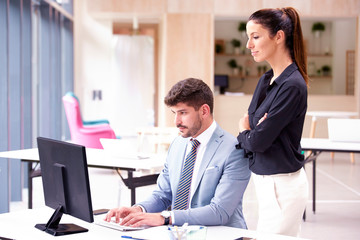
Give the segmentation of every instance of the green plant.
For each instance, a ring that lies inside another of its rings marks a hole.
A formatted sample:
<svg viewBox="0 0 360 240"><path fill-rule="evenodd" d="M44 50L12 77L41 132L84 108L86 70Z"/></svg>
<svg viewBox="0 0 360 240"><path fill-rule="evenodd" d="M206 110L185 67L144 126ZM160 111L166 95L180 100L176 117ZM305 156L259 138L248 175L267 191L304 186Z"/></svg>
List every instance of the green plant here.
<svg viewBox="0 0 360 240"><path fill-rule="evenodd" d="M235 47L240 47L241 45L241 41L237 39L232 39L231 42L232 46Z"/></svg>
<svg viewBox="0 0 360 240"><path fill-rule="evenodd" d="M323 65L321 68L321 69L323 76L329 76L331 72L331 67L328 65Z"/></svg>
<svg viewBox="0 0 360 240"><path fill-rule="evenodd" d="M236 60L235 59L231 59L227 62L229 67L232 68L236 68L238 66Z"/></svg>
<svg viewBox="0 0 360 240"><path fill-rule="evenodd" d="M245 31L246 31L246 22L240 22L238 27L238 31L242 32Z"/></svg>
<svg viewBox="0 0 360 240"><path fill-rule="evenodd" d="M329 65L326 65L322 66L321 70L324 72L330 72L331 71L331 67Z"/></svg>
<svg viewBox="0 0 360 240"><path fill-rule="evenodd" d="M216 44L215 47L215 52L218 53L222 53L223 51L224 50L222 45L220 44Z"/></svg>
<svg viewBox="0 0 360 240"><path fill-rule="evenodd" d="M324 23L320 22L315 22L312 27L312 32L319 31L325 31L325 27Z"/></svg>

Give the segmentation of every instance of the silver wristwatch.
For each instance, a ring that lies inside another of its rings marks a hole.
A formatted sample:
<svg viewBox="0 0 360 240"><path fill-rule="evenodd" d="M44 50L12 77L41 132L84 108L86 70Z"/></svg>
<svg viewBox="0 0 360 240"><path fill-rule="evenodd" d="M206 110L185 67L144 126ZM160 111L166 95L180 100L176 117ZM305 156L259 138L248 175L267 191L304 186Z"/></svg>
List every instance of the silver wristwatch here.
<svg viewBox="0 0 360 240"><path fill-rule="evenodd" d="M170 221L171 213L168 211L162 211L161 214L162 218L163 216L165 220L164 225L169 225Z"/></svg>

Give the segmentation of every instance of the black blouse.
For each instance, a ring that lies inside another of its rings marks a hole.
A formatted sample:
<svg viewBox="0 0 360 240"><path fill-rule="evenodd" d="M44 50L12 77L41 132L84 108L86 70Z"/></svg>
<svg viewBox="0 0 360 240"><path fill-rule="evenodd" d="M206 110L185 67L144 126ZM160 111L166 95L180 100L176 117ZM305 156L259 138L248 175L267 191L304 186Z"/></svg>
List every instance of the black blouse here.
<svg viewBox="0 0 360 240"><path fill-rule="evenodd" d="M290 173L299 170L303 165L304 157L301 153L301 148L300 143L307 106L307 86L304 79L300 73L296 64L294 62L284 70L280 76L276 78L272 85L269 84L274 72L270 70L261 77L258 83L248 110L250 126L252 130L246 130L240 133L237 138L239 143L236 148L243 148L250 162L250 170L255 173L261 175L268 175L282 173ZM265 113L268 113L267 118L257 126L259 119L263 117Z"/></svg>

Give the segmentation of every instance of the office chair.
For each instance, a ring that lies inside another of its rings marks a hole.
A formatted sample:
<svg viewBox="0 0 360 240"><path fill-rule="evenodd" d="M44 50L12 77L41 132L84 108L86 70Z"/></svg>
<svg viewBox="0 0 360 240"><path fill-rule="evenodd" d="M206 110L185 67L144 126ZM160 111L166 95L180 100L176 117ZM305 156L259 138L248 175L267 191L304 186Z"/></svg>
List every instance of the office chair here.
<svg viewBox="0 0 360 240"><path fill-rule="evenodd" d="M175 137L179 135L179 131L178 128L174 127L145 127L143 128L139 128L136 130L138 137L138 146L140 151L141 151L147 148L147 151L158 154L161 153L166 153L170 145L175 138Z"/></svg>
<svg viewBox="0 0 360 240"><path fill-rule="evenodd" d="M76 97L70 94L66 94L62 99L64 106L67 119L71 135L71 139L73 143L82 145L86 147L102 149L103 148L100 142L99 138L110 138L114 139L116 136L113 130L110 126L108 122L93 124L84 125L83 122L80 111L79 103Z"/></svg>
<svg viewBox="0 0 360 240"><path fill-rule="evenodd" d="M109 124L109 121L105 119L101 119L89 121L84 121L82 118L83 125L85 126L89 126L99 124ZM78 103L80 111L81 112L79 99L77 97L73 92L70 91L65 94L69 96L70 96L74 98L75 98Z"/></svg>

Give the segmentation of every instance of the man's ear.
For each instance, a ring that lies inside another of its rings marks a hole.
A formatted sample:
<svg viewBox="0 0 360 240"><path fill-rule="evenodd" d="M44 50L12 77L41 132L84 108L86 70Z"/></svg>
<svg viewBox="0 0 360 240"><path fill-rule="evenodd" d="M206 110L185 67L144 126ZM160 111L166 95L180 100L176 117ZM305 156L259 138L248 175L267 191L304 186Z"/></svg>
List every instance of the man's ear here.
<svg viewBox="0 0 360 240"><path fill-rule="evenodd" d="M202 117L206 117L210 115L210 108L208 104L204 104L200 107L199 111L200 109L200 113Z"/></svg>

